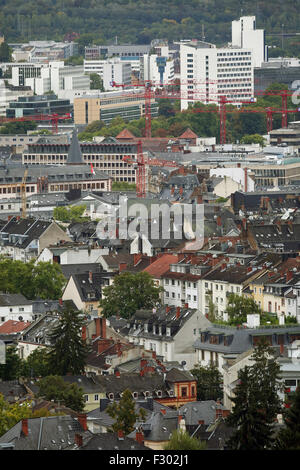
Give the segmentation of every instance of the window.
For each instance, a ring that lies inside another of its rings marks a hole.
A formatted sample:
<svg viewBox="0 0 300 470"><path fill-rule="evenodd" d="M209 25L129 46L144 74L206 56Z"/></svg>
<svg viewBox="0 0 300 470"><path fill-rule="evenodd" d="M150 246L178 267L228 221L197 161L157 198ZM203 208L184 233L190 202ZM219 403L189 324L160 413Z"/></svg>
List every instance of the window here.
<svg viewBox="0 0 300 470"><path fill-rule="evenodd" d="M98 394L95 394L94 399L96 401L100 400L99 399L99 398Z"/></svg>
<svg viewBox="0 0 300 470"><path fill-rule="evenodd" d="M85 402L86 402L90 401L88 399L88 395L85 395L84 398Z"/></svg>
<svg viewBox="0 0 300 470"><path fill-rule="evenodd" d="M182 387L181 390L181 394L182 398L188 397L187 396L187 387Z"/></svg>

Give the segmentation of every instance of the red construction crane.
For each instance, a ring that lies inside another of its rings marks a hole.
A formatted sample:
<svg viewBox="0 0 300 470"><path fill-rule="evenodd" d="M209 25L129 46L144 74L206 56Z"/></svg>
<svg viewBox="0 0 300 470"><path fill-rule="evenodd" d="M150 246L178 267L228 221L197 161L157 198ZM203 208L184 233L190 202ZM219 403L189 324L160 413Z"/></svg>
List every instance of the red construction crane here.
<svg viewBox="0 0 300 470"><path fill-rule="evenodd" d="M145 158L142 149L142 142L138 140L137 147L137 160L133 160L130 156L124 156L122 160L127 164L131 164L135 166L137 170L136 179L136 191L137 197L146 198L146 189L147 185L146 176L146 165L157 166L163 166L177 168L181 165L173 161L153 159L149 159Z"/></svg>
<svg viewBox="0 0 300 470"><path fill-rule="evenodd" d="M71 113L67 113L63 115L55 114L44 115L40 114L40 115L25 116L18 118L14 118L0 117L0 123L12 122L25 121L51 121L52 125L52 133L57 133L58 131L58 121L63 120L67 120L72 119Z"/></svg>

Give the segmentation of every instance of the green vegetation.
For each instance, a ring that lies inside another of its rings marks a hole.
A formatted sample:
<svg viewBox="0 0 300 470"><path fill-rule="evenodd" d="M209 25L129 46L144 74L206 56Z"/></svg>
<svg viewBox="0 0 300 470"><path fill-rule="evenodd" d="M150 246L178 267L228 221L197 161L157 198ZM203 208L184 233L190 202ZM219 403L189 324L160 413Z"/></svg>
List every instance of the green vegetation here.
<svg viewBox="0 0 300 470"><path fill-rule="evenodd" d="M14 135L19 134L27 134L27 131L35 130L37 127L37 122L33 121L19 121L15 122L8 122L4 124L4 125L0 127L0 134Z"/></svg>
<svg viewBox="0 0 300 470"><path fill-rule="evenodd" d="M164 450L205 450L206 448L206 443L200 441L196 438L191 436L186 432L178 430L173 431L169 442L164 446Z"/></svg>
<svg viewBox="0 0 300 470"><path fill-rule="evenodd" d="M278 393L281 388L279 377L280 366L275 360L272 355L272 350L266 342L260 342L255 349L253 356L254 364L251 366L247 366L239 371L238 376L239 382L235 389L235 397L231 398L234 404L233 410L227 419L227 424L235 429L233 434L227 443L228 450L264 450L271 449L274 445L275 441L274 436L274 427L277 414L281 412L281 402L279 398Z"/></svg>
<svg viewBox="0 0 300 470"><path fill-rule="evenodd" d="M54 414L49 412L46 408L42 408L33 412L32 409L32 405L30 401L25 401L22 403L10 403L4 399L4 395L0 394L0 437L4 434L16 424L21 420L25 418L36 418L40 417L53 416ZM61 412L57 414L62 414Z"/></svg>
<svg viewBox="0 0 300 470"><path fill-rule="evenodd" d="M108 317L117 314L124 318L130 318L138 309L152 309L159 300L161 291L164 289L155 286L153 279L147 272L142 272L134 274L129 272L124 272L114 277L114 283L111 285L103 288L103 298L101 299L99 307L101 307L103 316Z"/></svg>
<svg viewBox="0 0 300 470"><path fill-rule="evenodd" d="M13 2L6 0L0 0L0 29L5 35L8 42L42 39L62 40L66 34L73 31L80 34L78 41L81 55L84 45L92 43L114 42L117 35L119 43L124 42L145 44L156 38L165 38L169 40L187 38L196 38L201 39L202 35L201 23L205 26L205 37L208 42L215 42L219 45L231 40L231 21L239 17L242 7L244 15L257 15L257 28L265 28L267 33L281 33L282 29L281 25L285 24L284 31L298 31L299 17L298 3L292 0L288 0L284 3L275 0L271 3L265 0L259 3L259 14L256 2L242 2L238 0L227 0L225 5L223 0L187 0L184 4L184 8L181 0L167 0L163 2L156 0L138 0L134 2L127 0L119 0L115 2L111 0L87 0L83 3L79 0L40 0L36 2L17 0ZM299 55L299 46L295 36L284 40L283 54ZM282 44L281 37L267 35L268 43L281 48ZM276 49L269 49L272 56L277 53ZM123 21L126 14L127 21Z"/></svg>
<svg viewBox="0 0 300 470"><path fill-rule="evenodd" d="M192 375L197 378L197 400L215 400L219 399L223 396L222 385L223 382L222 377L217 367L212 365L205 367L201 366L201 365L197 363L191 371Z"/></svg>
<svg viewBox="0 0 300 470"><path fill-rule="evenodd" d="M41 262L35 264L35 260L25 263L21 261L2 258L0 261L0 291L10 293L21 293L27 298L33 300L37 298L48 299L52 299L54 300L60 298L62 294L62 289L66 281L63 275L60 267L57 263Z"/></svg>
<svg viewBox="0 0 300 470"><path fill-rule="evenodd" d="M82 338L81 334L82 328L85 324L85 320L81 311L75 310L73 309L71 301L67 301L61 314L57 325L51 331L48 336L52 346L49 349L48 358L49 370L51 370L52 374L63 375L70 373L73 375L78 375L84 373L85 360L89 351L88 347Z"/></svg>
<svg viewBox="0 0 300 470"><path fill-rule="evenodd" d="M285 426L279 433L276 444L276 449L285 450L300 450L300 387L298 387L295 393L291 397L290 408L287 408L283 414Z"/></svg>
<svg viewBox="0 0 300 470"><path fill-rule="evenodd" d="M79 387L76 383L70 384L65 382L62 377L58 376L51 375L43 378L39 380L38 385L39 389L38 393L38 397L42 397L48 401L53 400L57 403L63 404L67 407L75 411L79 412L83 411L85 405L83 393L83 389Z"/></svg>
<svg viewBox="0 0 300 470"><path fill-rule="evenodd" d="M81 205L79 206L66 206L58 207L54 208L53 212L53 216L55 220L66 223L77 222L82 222L90 220L88 217L83 217L83 213L84 213L86 209L86 205Z"/></svg>
<svg viewBox="0 0 300 470"><path fill-rule="evenodd" d="M240 325L243 323L247 322L247 314L261 314L261 309L256 303L253 298L249 298L232 293L230 293L228 297L228 301L226 310L228 314L228 323L232 325Z"/></svg>
<svg viewBox="0 0 300 470"><path fill-rule="evenodd" d="M132 183L124 182L118 182L118 181L112 183L112 191L135 191L136 189L136 185Z"/></svg>
<svg viewBox="0 0 300 470"><path fill-rule="evenodd" d="M167 99L159 99L159 117L153 118L151 124L153 137L179 137L188 127L198 135L205 137L210 137L219 136L219 130L220 126L218 108L215 104L204 105L203 103L196 103L187 110L180 112L178 102ZM234 106L230 104L226 106L227 114L226 132L228 142L257 143L264 145L264 140L262 136L267 133L266 113L265 108L272 107L281 110L281 97L273 94L281 90L288 89L286 85L274 83L266 91L269 95L259 97L255 103L245 105L245 109L255 111L253 112L244 112L237 110ZM145 117L128 122L117 116L108 126L100 121L96 121L87 126L84 131L78 135L79 140L89 141L95 136L112 136L116 137L123 129L127 128L134 136L139 137L144 136L145 132ZM298 113L291 101L291 97L288 97L288 109L295 109L295 114L291 113L288 114L288 120L300 119L300 113ZM281 113L273 114L273 129L281 127Z"/></svg>
<svg viewBox="0 0 300 470"><path fill-rule="evenodd" d="M101 92L105 91L104 89L103 82L102 78L96 73L91 73L90 76L91 81L90 88L92 89L96 89L101 91Z"/></svg>
<svg viewBox="0 0 300 470"><path fill-rule="evenodd" d="M4 381L13 380L19 378L22 374L22 369L23 363L18 354L15 346L6 346L6 364L0 364L0 379Z"/></svg>
<svg viewBox="0 0 300 470"><path fill-rule="evenodd" d="M146 411L142 407L137 413L135 410L135 401L132 396L132 392L127 388L122 394L122 396L119 402L114 401L112 404L107 407L106 411L109 416L115 419L115 421L111 427L111 432L123 431L125 436L131 433L134 429L134 425L137 420L144 421L146 416Z"/></svg>
<svg viewBox="0 0 300 470"><path fill-rule="evenodd" d="M11 50L8 45L6 41L5 41L1 44L0 45L0 62L11 62Z"/></svg>

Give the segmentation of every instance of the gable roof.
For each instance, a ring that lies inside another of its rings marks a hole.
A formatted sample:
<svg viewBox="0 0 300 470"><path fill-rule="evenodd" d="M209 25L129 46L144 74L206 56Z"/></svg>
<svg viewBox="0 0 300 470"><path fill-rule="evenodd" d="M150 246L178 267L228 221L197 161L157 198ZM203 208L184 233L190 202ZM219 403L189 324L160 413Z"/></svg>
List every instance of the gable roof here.
<svg viewBox="0 0 300 470"><path fill-rule="evenodd" d="M0 292L0 307L3 306L10 306L31 305L33 301L28 300L25 296L19 293L17 294L6 293Z"/></svg>
<svg viewBox="0 0 300 470"><path fill-rule="evenodd" d="M179 138L182 139L192 139L190 138L194 139L199 137L189 128L187 128L184 132Z"/></svg>
<svg viewBox="0 0 300 470"><path fill-rule="evenodd" d="M9 320L5 322L0 326L0 334L8 334L17 333L22 331L27 328L30 324L30 322L29 322Z"/></svg>
<svg viewBox="0 0 300 470"><path fill-rule="evenodd" d="M116 137L116 139L127 140L127 139L131 140L134 139L135 141L136 137L126 128L125 127Z"/></svg>
<svg viewBox="0 0 300 470"><path fill-rule="evenodd" d="M170 254L164 254L164 255L160 257L155 261L148 266L144 271L147 272L152 276L157 279L161 278L168 270L169 272L170 264L176 263L178 260L178 255Z"/></svg>

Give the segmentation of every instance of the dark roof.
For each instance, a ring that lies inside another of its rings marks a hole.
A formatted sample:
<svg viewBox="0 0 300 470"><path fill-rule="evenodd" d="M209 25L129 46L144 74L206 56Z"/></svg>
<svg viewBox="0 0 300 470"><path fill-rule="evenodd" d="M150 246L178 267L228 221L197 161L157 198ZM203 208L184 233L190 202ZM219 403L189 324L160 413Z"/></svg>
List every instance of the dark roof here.
<svg viewBox="0 0 300 470"><path fill-rule="evenodd" d="M140 425L143 430L145 438L148 441L160 442L169 440L172 433L174 431L178 428L178 411L171 410L167 411L165 413L159 412L155 412L147 419L145 423L140 423ZM136 431L129 434L129 437L133 437Z"/></svg>
<svg viewBox="0 0 300 470"><path fill-rule="evenodd" d="M118 433L113 433L109 432L91 436L91 437L85 441L87 442L79 449L84 450L129 450L133 451L142 450L151 450L138 442L134 438L130 438L126 436L120 439L118 436Z"/></svg>
<svg viewBox="0 0 300 470"><path fill-rule="evenodd" d="M14 306L27 305L31 305L33 301L28 300L24 295L20 294L13 294L0 292L0 306Z"/></svg>
<svg viewBox="0 0 300 470"><path fill-rule="evenodd" d="M176 368L172 368L171 370L167 372L166 377L166 381L171 382L191 382L196 380L195 378L190 372L182 370Z"/></svg>
<svg viewBox="0 0 300 470"><path fill-rule="evenodd" d="M14 402L18 401L23 398L27 396L27 392L25 387L16 380L12 380L8 381L0 381L0 394L2 394L3 395L5 400L11 403Z"/></svg>
<svg viewBox="0 0 300 470"><path fill-rule="evenodd" d="M28 436L24 436L22 432L22 421L20 421L8 431L0 437L0 443L13 443L15 450L63 450L75 445L75 434L84 432L83 428L77 420L70 416L52 416L54 417L31 418L28 419ZM90 437L91 433L87 430L83 435Z"/></svg>
<svg viewBox="0 0 300 470"><path fill-rule="evenodd" d="M110 274L106 272L91 272L91 278L89 272L84 272L86 273L74 274L71 277L74 281L80 297L83 302L100 300L102 297L102 287L108 285L108 279L107 279Z"/></svg>
<svg viewBox="0 0 300 470"><path fill-rule="evenodd" d="M25 248L34 240L38 240L45 231L50 227L53 222L34 218L20 218L19 221L16 217L12 217L0 231L0 235L6 246L7 245L16 246L19 248Z"/></svg>
<svg viewBox="0 0 300 470"><path fill-rule="evenodd" d="M70 146L68 152L68 156L66 164L81 164L83 163L81 151L76 128L75 127L72 134L72 138Z"/></svg>

